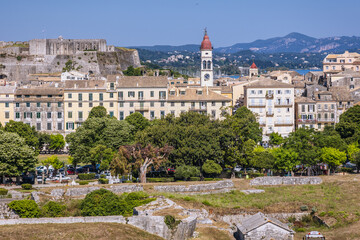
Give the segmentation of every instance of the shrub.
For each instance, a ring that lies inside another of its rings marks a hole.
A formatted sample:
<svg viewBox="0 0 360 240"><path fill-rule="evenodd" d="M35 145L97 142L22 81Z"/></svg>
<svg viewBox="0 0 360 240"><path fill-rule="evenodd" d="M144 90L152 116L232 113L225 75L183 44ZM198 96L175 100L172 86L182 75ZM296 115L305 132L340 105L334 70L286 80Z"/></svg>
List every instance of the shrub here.
<svg viewBox="0 0 360 240"><path fill-rule="evenodd" d="M21 61L22 60L22 56L18 56L16 57L18 61Z"/></svg>
<svg viewBox="0 0 360 240"><path fill-rule="evenodd" d="M295 231L298 232L305 232L305 229L303 228L295 228Z"/></svg>
<svg viewBox="0 0 360 240"><path fill-rule="evenodd" d="M351 168L343 167L342 169L341 167L341 172L353 173L354 170Z"/></svg>
<svg viewBox="0 0 360 240"><path fill-rule="evenodd" d="M64 211L66 208L67 207L59 203L52 201L48 201L41 209L41 216L44 217L60 217L64 216Z"/></svg>
<svg viewBox="0 0 360 240"><path fill-rule="evenodd" d="M7 195L8 194L8 190L3 188L0 188L0 195Z"/></svg>
<svg viewBox="0 0 360 240"><path fill-rule="evenodd" d="M214 176L219 175L222 171L222 169L220 165L216 163L212 160L208 160L203 164L202 169L204 173L210 176Z"/></svg>
<svg viewBox="0 0 360 240"><path fill-rule="evenodd" d="M104 189L99 189L101 190L96 190L86 195L85 199L82 202L80 207L81 209L81 214L84 216L102 216L117 215L121 215L125 213L126 209L126 204L125 200L121 199L115 194L108 190Z"/></svg>
<svg viewBox="0 0 360 240"><path fill-rule="evenodd" d="M174 180L174 178L147 178L147 182L173 182Z"/></svg>
<svg viewBox="0 0 360 240"><path fill-rule="evenodd" d="M324 217L326 214L326 212L322 212L318 215L321 217Z"/></svg>
<svg viewBox="0 0 360 240"><path fill-rule="evenodd" d="M99 181L100 184L108 184L109 183L109 179L104 178L100 178Z"/></svg>
<svg viewBox="0 0 360 240"><path fill-rule="evenodd" d="M90 183L87 181L79 181L79 185L88 185Z"/></svg>
<svg viewBox="0 0 360 240"><path fill-rule="evenodd" d="M8 204L9 208L13 210L22 218L34 218L39 217L40 214L40 210L38 206L34 200L17 200L13 201Z"/></svg>
<svg viewBox="0 0 360 240"><path fill-rule="evenodd" d="M211 203L209 201L205 200L201 202L203 203L203 204L207 206L211 206Z"/></svg>
<svg viewBox="0 0 360 240"><path fill-rule="evenodd" d="M30 184L23 184L21 185L22 189L27 190L31 190L32 189L32 185Z"/></svg>
<svg viewBox="0 0 360 240"><path fill-rule="evenodd" d="M86 180L95 179L95 173L85 173L83 174L79 174L78 177L80 180Z"/></svg>
<svg viewBox="0 0 360 240"><path fill-rule="evenodd" d="M190 177L189 180L192 181L200 181L200 177Z"/></svg>
<svg viewBox="0 0 360 240"><path fill-rule="evenodd" d="M248 174L250 178L262 177L265 175L263 173L253 172L249 173Z"/></svg>
<svg viewBox="0 0 360 240"><path fill-rule="evenodd" d="M125 180L127 181L123 181L123 183L132 183L132 181L130 180Z"/></svg>
<svg viewBox="0 0 360 240"><path fill-rule="evenodd" d="M182 165L177 168L174 175L176 179L181 179L186 180L190 178L191 177L196 177L200 175L200 173L199 169L194 166Z"/></svg>
<svg viewBox="0 0 360 240"><path fill-rule="evenodd" d="M300 210L303 211L308 211L308 209L309 209L307 205L304 205L300 207Z"/></svg>
<svg viewBox="0 0 360 240"><path fill-rule="evenodd" d="M191 201L195 199L188 196L186 196L182 199L186 201Z"/></svg>
<svg viewBox="0 0 360 240"><path fill-rule="evenodd" d="M106 178L106 175L105 174L101 174L100 177L101 178Z"/></svg>
<svg viewBox="0 0 360 240"><path fill-rule="evenodd" d="M176 228L179 223L181 222L180 220L176 220L174 216L170 215L166 215L164 219L165 224L169 227L168 228L172 230Z"/></svg>

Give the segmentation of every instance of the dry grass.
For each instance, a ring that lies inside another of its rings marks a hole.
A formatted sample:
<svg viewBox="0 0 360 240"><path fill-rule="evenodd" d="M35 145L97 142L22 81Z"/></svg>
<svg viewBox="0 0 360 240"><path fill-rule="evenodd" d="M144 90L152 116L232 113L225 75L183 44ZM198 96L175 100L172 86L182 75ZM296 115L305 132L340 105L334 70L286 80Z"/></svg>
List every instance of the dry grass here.
<svg viewBox="0 0 360 240"><path fill-rule="evenodd" d="M149 240L159 240L164 238L153 235L134 227L128 225L113 223L75 223L71 224L45 224L23 225L14 225L0 226L0 239L16 240L20 240L24 239L28 240L37 239L44 239L48 240L53 239L62 239L83 240L88 239L107 240L111 239L122 240L134 239Z"/></svg>
<svg viewBox="0 0 360 240"><path fill-rule="evenodd" d="M199 227L195 230L199 233L199 236L196 238L192 238L195 240L230 240L234 239L230 234L229 232L220 230L215 228L207 227Z"/></svg>
<svg viewBox="0 0 360 240"><path fill-rule="evenodd" d="M53 155L47 154L40 154L38 157L38 163L39 167L41 165L41 161L42 161L51 156L57 156L60 161L64 161L66 165L67 164L71 164L68 161L68 156L70 155L62 154L57 154L59 155L55 154Z"/></svg>

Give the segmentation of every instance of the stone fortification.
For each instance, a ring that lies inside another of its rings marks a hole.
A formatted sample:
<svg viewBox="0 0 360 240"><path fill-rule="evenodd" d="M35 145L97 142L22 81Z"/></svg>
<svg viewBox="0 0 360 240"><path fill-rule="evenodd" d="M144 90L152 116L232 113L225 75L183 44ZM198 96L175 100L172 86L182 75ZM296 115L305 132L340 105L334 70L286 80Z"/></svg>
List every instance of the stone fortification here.
<svg viewBox="0 0 360 240"><path fill-rule="evenodd" d="M219 181L215 183L203 184L191 185L187 186L183 185L170 185L154 186L154 190L161 192L204 192L216 190L221 189L231 188L235 186L231 180L226 180L224 181Z"/></svg>
<svg viewBox="0 0 360 240"><path fill-rule="evenodd" d="M319 177L260 177L253 179L250 181L250 185L256 186L267 185L295 185L314 184L321 184L323 180Z"/></svg>

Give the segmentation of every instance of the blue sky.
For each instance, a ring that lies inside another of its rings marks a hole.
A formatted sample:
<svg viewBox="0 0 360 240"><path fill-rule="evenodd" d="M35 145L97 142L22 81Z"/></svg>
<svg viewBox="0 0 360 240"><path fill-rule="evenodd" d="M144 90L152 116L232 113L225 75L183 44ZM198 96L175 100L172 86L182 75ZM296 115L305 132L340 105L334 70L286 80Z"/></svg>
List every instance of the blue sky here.
<svg viewBox="0 0 360 240"><path fill-rule="evenodd" d="M160 45L166 44L175 45L201 43L204 27L207 27L211 39L215 47L229 46L236 43L249 42L256 40L285 35L291 32L298 32L315 37L340 36L360 36L358 13L360 6L360 0L217 0L108 0L1 0L2 12L1 10L0 41L18 40L22 41L37 38L57 38L60 34L65 38L105 38L108 43L119 46Z"/></svg>

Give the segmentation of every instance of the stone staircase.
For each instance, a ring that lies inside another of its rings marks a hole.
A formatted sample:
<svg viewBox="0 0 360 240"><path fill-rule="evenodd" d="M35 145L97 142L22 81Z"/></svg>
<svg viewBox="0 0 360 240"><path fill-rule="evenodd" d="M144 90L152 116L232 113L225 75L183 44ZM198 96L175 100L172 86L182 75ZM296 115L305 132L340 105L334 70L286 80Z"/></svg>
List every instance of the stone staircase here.
<svg viewBox="0 0 360 240"><path fill-rule="evenodd" d="M6 203L0 203L0 219L15 219L19 218L19 217L14 211L10 209Z"/></svg>

